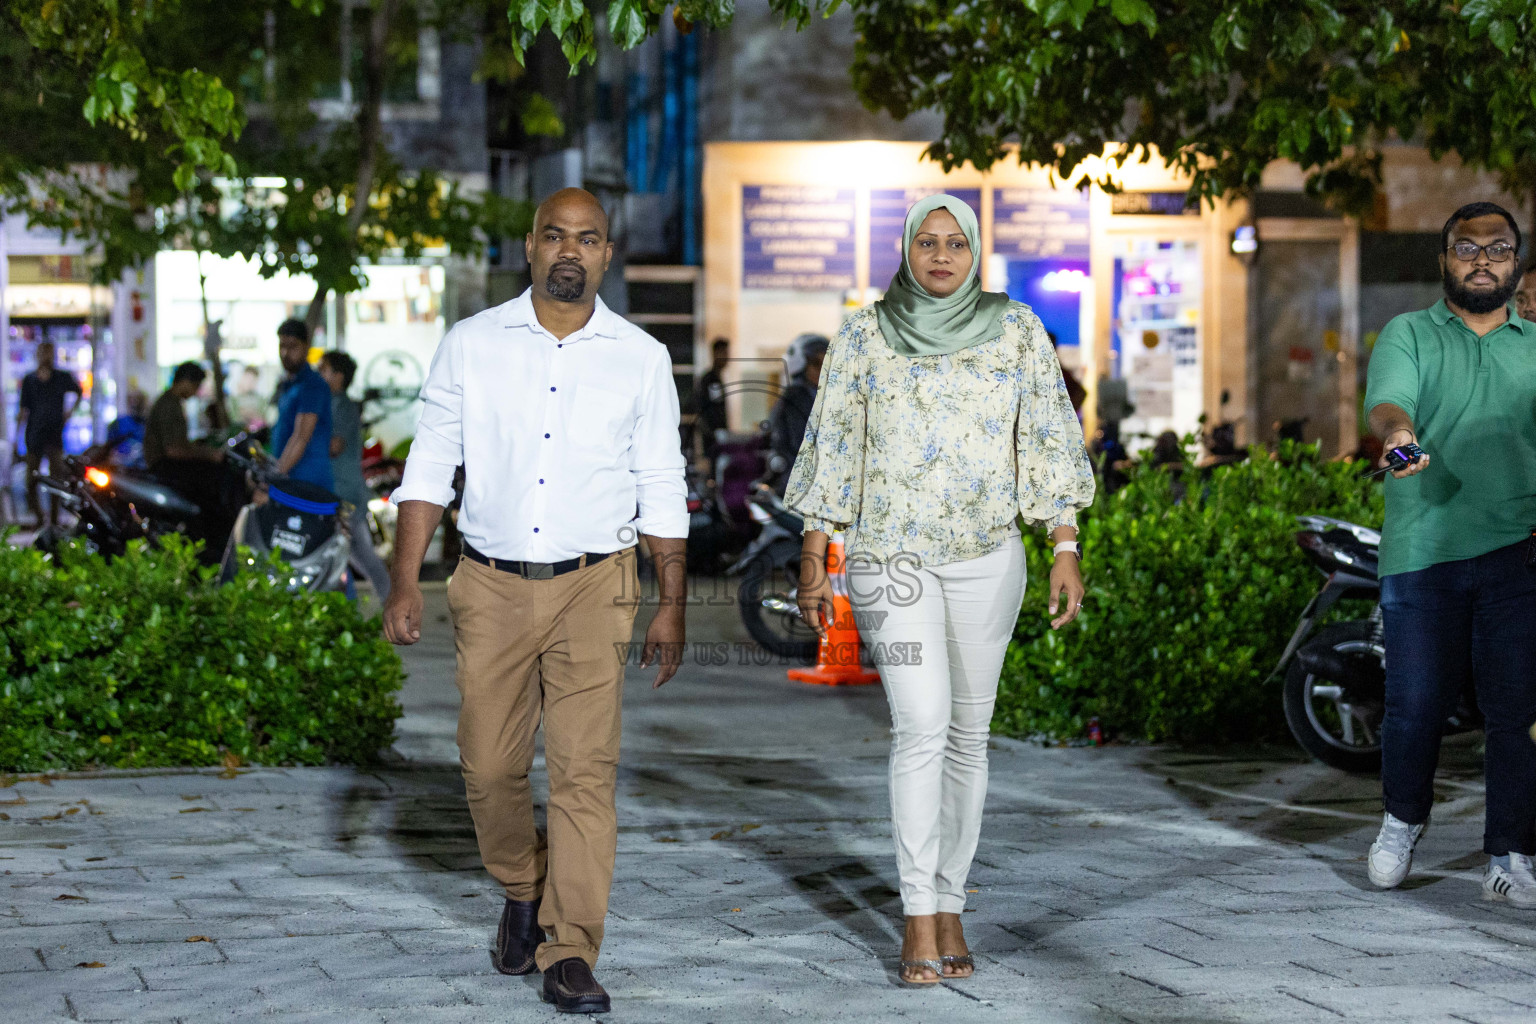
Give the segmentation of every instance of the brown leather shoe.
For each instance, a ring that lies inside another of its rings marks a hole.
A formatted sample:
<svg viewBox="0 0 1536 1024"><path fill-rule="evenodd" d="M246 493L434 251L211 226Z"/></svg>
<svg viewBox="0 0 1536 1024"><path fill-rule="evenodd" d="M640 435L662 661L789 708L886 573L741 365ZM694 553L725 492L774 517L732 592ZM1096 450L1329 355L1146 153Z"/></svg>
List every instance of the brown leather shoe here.
<svg viewBox="0 0 1536 1024"><path fill-rule="evenodd" d="M553 1003L559 1013L611 1013L609 996L595 978L586 962L577 956L556 961L544 973L542 997L545 1002Z"/></svg>
<svg viewBox="0 0 1536 1024"><path fill-rule="evenodd" d="M544 940L544 934L537 921L540 901L518 901L506 899L497 934L492 961L499 972L508 975L527 975L537 970L535 951Z"/></svg>

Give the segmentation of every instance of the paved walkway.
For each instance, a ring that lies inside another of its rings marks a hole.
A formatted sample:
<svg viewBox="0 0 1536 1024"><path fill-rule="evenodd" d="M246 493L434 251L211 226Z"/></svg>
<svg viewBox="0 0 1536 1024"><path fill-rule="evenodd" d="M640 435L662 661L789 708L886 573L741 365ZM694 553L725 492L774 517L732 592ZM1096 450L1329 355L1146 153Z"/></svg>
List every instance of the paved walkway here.
<svg viewBox="0 0 1536 1024"><path fill-rule="evenodd" d="M697 666L657 693L638 669L629 678L617 877L600 976L615 998L614 1022L671 1024L777 1021L1202 1022L1378 1020L1507 1024L1536 1020L1536 916L1479 901L1481 793L1474 745L1455 740L1416 877L1400 892L1370 890L1361 858L1377 820L1375 787L1274 751L1222 757L1148 748L1044 749L998 740L967 928L980 965L974 979L923 990L899 988L894 971L901 928L884 788L888 716L878 687L836 691L788 684L777 667ZM454 760L451 648L439 589L430 595L427 638L412 652L397 762L382 770L313 769L99 774L11 781L0 791L0 1021L306 1021L345 1024L553 1021L532 979L499 977L487 959L500 897L480 868ZM728 607L694 616L695 640L742 641Z"/></svg>

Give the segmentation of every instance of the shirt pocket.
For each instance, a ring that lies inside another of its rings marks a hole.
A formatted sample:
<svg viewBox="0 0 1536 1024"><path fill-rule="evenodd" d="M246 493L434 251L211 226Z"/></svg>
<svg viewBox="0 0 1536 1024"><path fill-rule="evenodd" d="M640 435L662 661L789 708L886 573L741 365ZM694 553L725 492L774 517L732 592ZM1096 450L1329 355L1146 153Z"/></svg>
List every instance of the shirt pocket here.
<svg viewBox="0 0 1536 1024"><path fill-rule="evenodd" d="M601 383L583 382L578 386L573 419L569 427L572 443L580 448L615 453L629 449L635 418L636 397Z"/></svg>

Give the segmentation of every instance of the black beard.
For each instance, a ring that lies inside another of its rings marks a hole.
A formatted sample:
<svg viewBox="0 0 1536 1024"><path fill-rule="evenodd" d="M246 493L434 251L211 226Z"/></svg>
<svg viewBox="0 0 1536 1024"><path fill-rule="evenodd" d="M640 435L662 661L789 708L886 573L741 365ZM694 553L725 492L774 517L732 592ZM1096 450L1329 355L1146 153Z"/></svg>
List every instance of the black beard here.
<svg viewBox="0 0 1536 1024"><path fill-rule="evenodd" d="M1448 262L1443 272L1442 283L1447 301L1475 315L1490 313L1506 305L1512 298L1520 282L1520 276L1512 274L1507 282L1491 291L1475 291L1466 287Z"/></svg>
<svg viewBox="0 0 1536 1024"><path fill-rule="evenodd" d="M557 301L568 302L579 302L584 294L587 282L587 273L584 267L579 264L565 263L552 268L545 285L547 293ZM576 270L574 277L566 279L557 279L554 275L555 270L567 267Z"/></svg>

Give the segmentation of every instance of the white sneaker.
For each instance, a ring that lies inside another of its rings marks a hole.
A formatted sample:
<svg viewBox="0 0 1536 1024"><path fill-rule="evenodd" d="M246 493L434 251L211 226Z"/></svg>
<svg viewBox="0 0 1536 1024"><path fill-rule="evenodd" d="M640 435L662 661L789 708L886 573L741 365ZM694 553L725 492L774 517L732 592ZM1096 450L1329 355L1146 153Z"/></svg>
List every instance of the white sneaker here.
<svg viewBox="0 0 1536 1024"><path fill-rule="evenodd" d="M1531 857L1519 854L1510 854L1510 868L1506 869L1490 861L1485 872L1483 890L1485 899L1507 901L1518 907L1527 908L1536 908L1536 878L1533 874Z"/></svg>
<svg viewBox="0 0 1536 1024"><path fill-rule="evenodd" d="M1386 812L1379 834L1370 849L1367 861L1368 875L1372 883L1383 889L1395 888L1402 882L1409 872L1414 847L1428 824L1410 825Z"/></svg>

